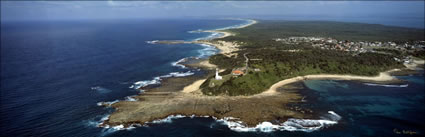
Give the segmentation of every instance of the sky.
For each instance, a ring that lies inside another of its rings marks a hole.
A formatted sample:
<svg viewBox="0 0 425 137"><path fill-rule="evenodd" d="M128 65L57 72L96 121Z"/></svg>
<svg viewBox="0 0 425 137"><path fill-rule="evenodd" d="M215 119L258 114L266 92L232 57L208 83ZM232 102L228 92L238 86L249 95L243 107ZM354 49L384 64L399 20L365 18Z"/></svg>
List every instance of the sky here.
<svg viewBox="0 0 425 137"><path fill-rule="evenodd" d="M67 1L27 1L23 2L9 1L1 1L1 21L8 21L45 20L75 20L98 19L128 19L151 18L185 18L189 17L198 18L239 17L246 18L262 18L285 19L313 19L320 18L324 19L337 18L379 18L397 20L405 18L415 18L422 20L424 19L424 1L388 1L384 2L372 1L296 1L218 1L155 1Z"/></svg>

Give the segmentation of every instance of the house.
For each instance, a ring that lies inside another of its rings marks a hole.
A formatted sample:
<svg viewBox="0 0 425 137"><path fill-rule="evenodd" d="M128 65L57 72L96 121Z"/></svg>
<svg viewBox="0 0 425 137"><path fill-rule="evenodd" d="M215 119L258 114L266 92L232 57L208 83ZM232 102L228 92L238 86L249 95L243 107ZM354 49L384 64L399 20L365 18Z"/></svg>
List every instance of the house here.
<svg viewBox="0 0 425 137"><path fill-rule="evenodd" d="M240 70L234 70L233 72L232 70L232 75L237 76L244 75L244 72Z"/></svg>
<svg viewBox="0 0 425 137"><path fill-rule="evenodd" d="M218 72L218 68L216 68L216 72L215 79L217 80L221 80L222 78L223 77L219 75Z"/></svg>

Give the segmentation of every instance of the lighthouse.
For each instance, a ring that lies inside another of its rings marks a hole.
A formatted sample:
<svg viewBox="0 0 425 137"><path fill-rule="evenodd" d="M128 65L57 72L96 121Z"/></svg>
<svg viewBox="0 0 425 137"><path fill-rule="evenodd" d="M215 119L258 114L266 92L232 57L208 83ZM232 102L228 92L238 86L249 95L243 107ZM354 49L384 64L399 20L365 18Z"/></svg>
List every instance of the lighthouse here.
<svg viewBox="0 0 425 137"><path fill-rule="evenodd" d="M217 80L221 80L222 78L223 77L219 75L218 72L218 68L216 68L216 72L215 79Z"/></svg>

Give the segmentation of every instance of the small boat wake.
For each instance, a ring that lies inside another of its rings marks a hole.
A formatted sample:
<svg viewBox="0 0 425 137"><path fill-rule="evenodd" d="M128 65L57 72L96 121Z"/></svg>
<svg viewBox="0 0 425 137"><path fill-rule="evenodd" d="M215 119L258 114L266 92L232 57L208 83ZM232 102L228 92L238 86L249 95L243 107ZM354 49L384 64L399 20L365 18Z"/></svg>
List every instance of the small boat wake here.
<svg viewBox="0 0 425 137"><path fill-rule="evenodd" d="M95 91L101 94L110 93L112 90L99 86L93 86L95 87L91 87L91 90Z"/></svg>
<svg viewBox="0 0 425 137"><path fill-rule="evenodd" d="M408 87L408 84L400 85L392 85L378 84L368 83L364 83L365 85L372 86L379 86L386 87L401 88Z"/></svg>

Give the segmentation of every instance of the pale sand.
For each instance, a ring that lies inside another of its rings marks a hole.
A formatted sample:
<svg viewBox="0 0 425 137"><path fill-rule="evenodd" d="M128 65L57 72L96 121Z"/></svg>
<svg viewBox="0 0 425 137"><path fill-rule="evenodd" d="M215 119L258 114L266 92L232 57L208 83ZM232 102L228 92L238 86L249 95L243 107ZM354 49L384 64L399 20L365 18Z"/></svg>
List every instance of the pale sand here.
<svg viewBox="0 0 425 137"><path fill-rule="evenodd" d="M225 31L226 30L206 30L202 32L218 33L222 33L224 35L218 38L222 38L234 35L233 33ZM248 24L247 24L234 28L231 29L239 29L247 27L257 23L259 23L255 20L250 19L247 21L252 21Z"/></svg>
<svg viewBox="0 0 425 137"><path fill-rule="evenodd" d="M218 33L222 33L223 35L217 38L222 38L234 35L233 33L228 32L221 30L207 30L202 32Z"/></svg>
<svg viewBox="0 0 425 137"><path fill-rule="evenodd" d="M210 68L217 68L217 66L213 64L210 63L209 60L206 60L199 62L199 65L203 67Z"/></svg>
<svg viewBox="0 0 425 137"><path fill-rule="evenodd" d="M181 92L186 93L191 93L196 91L200 89L201 84L205 82L207 80L205 79L201 79L203 80L198 80L193 83L192 84L185 87L183 89Z"/></svg>
<svg viewBox="0 0 425 137"><path fill-rule="evenodd" d="M214 41L205 40L201 40L196 42L197 43L205 44L214 46L215 47L220 50L220 53L225 55L229 57L234 55L237 56L237 54L236 53L232 53L239 50L239 46L240 46L238 43L234 42L220 41L222 40Z"/></svg>
<svg viewBox="0 0 425 137"><path fill-rule="evenodd" d="M405 63L403 64L407 69L414 70L417 68L418 68L419 65L423 65L422 66L425 64L425 60L414 59L412 63Z"/></svg>
<svg viewBox="0 0 425 137"><path fill-rule="evenodd" d="M273 95L277 93L277 88L281 87L288 84L303 80L310 79L324 79L343 80L353 80L372 81L393 81L398 80L395 78L388 74L394 71L399 71L399 69L393 69L393 70L382 72L377 76L370 76L372 77L367 76L363 76L345 75L323 74L301 76L283 80L278 82L274 84L267 90L259 94L260 96L267 95Z"/></svg>

